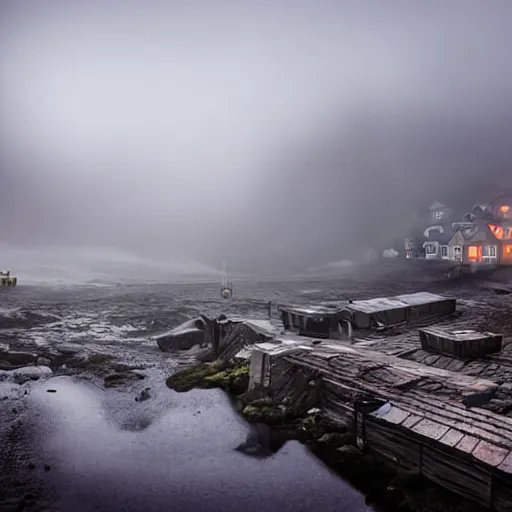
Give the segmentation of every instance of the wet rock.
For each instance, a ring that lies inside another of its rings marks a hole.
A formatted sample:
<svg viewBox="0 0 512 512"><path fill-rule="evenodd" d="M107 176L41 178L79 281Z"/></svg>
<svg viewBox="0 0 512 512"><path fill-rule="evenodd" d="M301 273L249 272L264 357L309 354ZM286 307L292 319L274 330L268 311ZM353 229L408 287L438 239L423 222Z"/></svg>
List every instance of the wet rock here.
<svg viewBox="0 0 512 512"><path fill-rule="evenodd" d="M150 388L145 388L145 389L141 391L139 395L136 398L135 396L135 401L139 402L148 400L151 396L149 392L150 390Z"/></svg>
<svg viewBox="0 0 512 512"><path fill-rule="evenodd" d="M224 370L213 375L205 378L206 383L213 385L210 387L218 387L227 391L234 395L239 395L247 391L249 380L249 369L248 365L241 365L236 367Z"/></svg>
<svg viewBox="0 0 512 512"><path fill-rule="evenodd" d="M60 344L54 348L61 354L66 355L73 355L77 354L82 351L83 351L83 346L76 344Z"/></svg>
<svg viewBox="0 0 512 512"><path fill-rule="evenodd" d="M106 354L92 354L88 356L84 354L76 354L66 359L65 364L67 368L75 370L83 370L98 374L103 374L113 369L113 356Z"/></svg>
<svg viewBox="0 0 512 512"><path fill-rule="evenodd" d="M120 372L112 373L104 377L104 386L107 388L122 386L134 381L140 380L144 378L144 376L130 371L125 372Z"/></svg>
<svg viewBox="0 0 512 512"><path fill-rule="evenodd" d="M36 359L36 363L34 363L38 366L48 366L48 368L51 364L51 360L45 357L44 357L41 356Z"/></svg>
<svg viewBox="0 0 512 512"><path fill-rule="evenodd" d="M201 362L214 362L215 360L215 356L210 348L201 348L203 349L199 349L195 355L196 359Z"/></svg>
<svg viewBox="0 0 512 512"><path fill-rule="evenodd" d="M287 411L279 406L274 405L259 407L252 405L247 405L242 412L243 415L246 420L252 423L264 423L268 425L275 425L282 424L287 418Z"/></svg>
<svg viewBox="0 0 512 512"><path fill-rule="evenodd" d="M177 372L169 377L166 382L169 387L179 392L188 391L194 388L205 389L216 388L220 388L233 395L239 395L247 391L249 379L249 369L248 365L222 365L217 362L212 363L200 363L184 370Z"/></svg>
<svg viewBox="0 0 512 512"><path fill-rule="evenodd" d="M166 385L170 388L178 392L184 392L189 391L195 388L210 388L215 387L215 383L211 381L206 381L206 377L212 376L218 373L220 369L219 365L215 363L200 363L189 368L177 372L173 374L166 379Z"/></svg>
<svg viewBox="0 0 512 512"><path fill-rule="evenodd" d="M1 355L2 360L8 363L13 366L24 366L34 364L38 355L29 352L19 351L9 351Z"/></svg>
<svg viewBox="0 0 512 512"><path fill-rule="evenodd" d="M4 361L0 359L0 370L9 370L13 369L13 366L6 361ZM1 354L0 356L1 358Z"/></svg>
<svg viewBox="0 0 512 512"><path fill-rule="evenodd" d="M211 344L212 340L212 328L211 330L212 321L203 316L190 320L165 333L153 337L161 351L169 351L188 350L197 345L200 346Z"/></svg>
<svg viewBox="0 0 512 512"><path fill-rule="evenodd" d="M13 379L17 384L22 384L30 380L37 380L41 378L48 377L53 373L49 367L45 366L28 366L26 367L18 368L12 372Z"/></svg>

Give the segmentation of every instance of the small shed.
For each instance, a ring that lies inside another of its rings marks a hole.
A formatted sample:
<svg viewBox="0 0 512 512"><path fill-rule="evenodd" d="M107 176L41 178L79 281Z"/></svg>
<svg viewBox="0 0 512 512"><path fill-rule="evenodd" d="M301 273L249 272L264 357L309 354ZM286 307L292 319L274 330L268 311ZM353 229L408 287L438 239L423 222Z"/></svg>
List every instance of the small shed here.
<svg viewBox="0 0 512 512"><path fill-rule="evenodd" d="M423 350L442 354L462 359L476 358L500 352L502 348L503 335L490 332L479 332L472 330L454 330L450 331L435 327L427 327L419 330L419 336Z"/></svg>

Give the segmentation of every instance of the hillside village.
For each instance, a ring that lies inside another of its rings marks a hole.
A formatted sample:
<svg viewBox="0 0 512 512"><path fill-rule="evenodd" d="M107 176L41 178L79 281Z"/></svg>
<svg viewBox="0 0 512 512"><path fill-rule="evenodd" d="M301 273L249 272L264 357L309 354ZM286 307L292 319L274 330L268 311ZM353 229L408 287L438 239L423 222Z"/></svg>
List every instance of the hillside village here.
<svg viewBox="0 0 512 512"><path fill-rule="evenodd" d="M476 204L466 213L457 215L453 208L436 201L429 208L424 214L419 216L409 237L405 239L405 255L407 259L419 258L449 260L466 264L499 265L512 265L512 193L506 193L482 204Z"/></svg>

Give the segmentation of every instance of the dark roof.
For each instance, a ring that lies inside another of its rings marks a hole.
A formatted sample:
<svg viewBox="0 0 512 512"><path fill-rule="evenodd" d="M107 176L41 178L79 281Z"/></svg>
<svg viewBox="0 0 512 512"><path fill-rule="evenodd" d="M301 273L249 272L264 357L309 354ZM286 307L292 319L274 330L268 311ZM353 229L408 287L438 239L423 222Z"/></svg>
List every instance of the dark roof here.
<svg viewBox="0 0 512 512"><path fill-rule="evenodd" d="M488 220L476 219L474 223L475 227L477 228L473 234L469 234L463 231L462 232L466 240L473 242L495 242L499 241L491 231L489 228L489 224L505 227L503 228L508 229L509 224L505 222L494 221Z"/></svg>

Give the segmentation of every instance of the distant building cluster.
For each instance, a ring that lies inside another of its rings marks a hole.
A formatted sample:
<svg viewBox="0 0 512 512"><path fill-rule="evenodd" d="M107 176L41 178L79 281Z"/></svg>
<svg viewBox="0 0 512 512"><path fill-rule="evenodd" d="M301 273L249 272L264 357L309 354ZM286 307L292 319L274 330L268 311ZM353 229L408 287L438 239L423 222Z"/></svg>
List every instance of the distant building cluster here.
<svg viewBox="0 0 512 512"><path fill-rule="evenodd" d="M512 194L504 194L487 203L474 205L470 212L465 213L460 220L455 218L454 209L439 202L434 202L425 213L419 217L416 231L410 237L405 240L405 254L406 258L444 259L469 264L512 265Z"/></svg>

